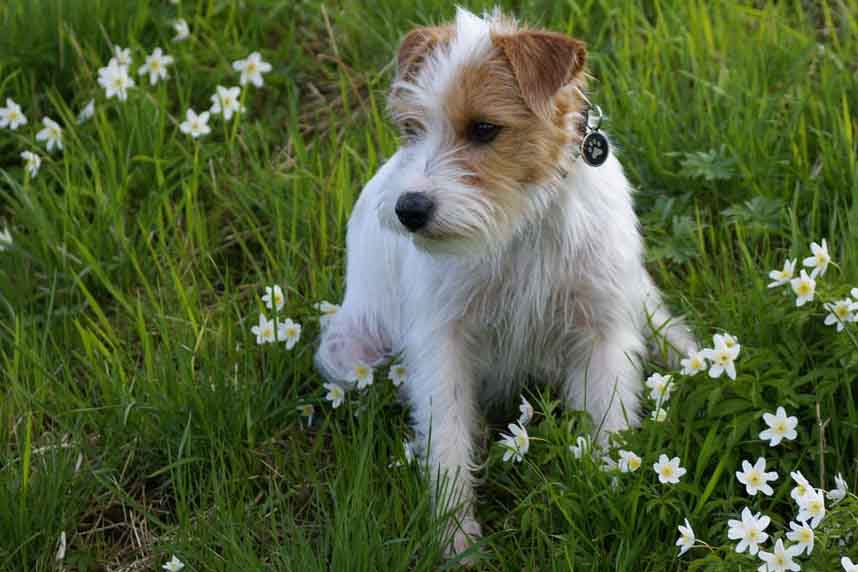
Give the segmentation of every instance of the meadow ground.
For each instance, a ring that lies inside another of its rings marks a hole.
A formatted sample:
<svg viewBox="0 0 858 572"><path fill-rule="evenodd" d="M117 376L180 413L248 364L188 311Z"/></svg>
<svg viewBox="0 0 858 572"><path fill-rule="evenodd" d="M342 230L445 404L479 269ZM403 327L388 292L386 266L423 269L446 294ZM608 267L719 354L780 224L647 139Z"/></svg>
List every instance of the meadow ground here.
<svg viewBox="0 0 858 572"><path fill-rule="evenodd" d="M403 4L394 0L180 1L52 0L7 0L0 4L0 107L10 98L21 106L27 125L0 128L0 234L0 249L0 568L7 570L157 570L174 555L190 570L443 570L428 494L417 465L390 466L409 434L406 414L384 369L376 372L374 385L333 410L311 365L319 325L317 301L337 301L342 293L344 225L361 186L397 144L382 107L397 38L413 24L450 19L454 8L437 0ZM640 3L624 0L565 2L504 2L514 14L588 41L594 100L604 108L621 159L635 184L652 274L704 343L725 330L741 342L737 378L675 375L665 419L627 433L625 448L643 458L637 472L603 471L602 460L568 450L592 423L579 412L563 412L551 392L525 391L536 412L529 425L530 449L521 464L504 463L498 435L517 415L515 402L489 420L477 513L486 530L478 570L756 570L761 561L728 540L728 523L746 507L770 517L766 552L798 516L790 471L800 470L814 486L831 491L840 472L852 493L858 488L858 322L840 331L826 324L823 302L844 298L858 283L858 8L854 0L734 3L668 0ZM840 570L843 555L858 561L858 500L850 494L838 503L828 498L811 556L796 559L804 571ZM272 66L261 87L246 85L241 96L247 110L228 121L212 115L209 134L194 140L179 129L187 109L206 110L217 85L239 85L232 63L258 50ZM826 238L833 263L817 281L815 300L799 308L789 286L767 289L769 271L810 255L809 243ZM300 341L289 351L283 343L258 345L250 329L267 310L260 297L272 283L285 287L287 300L280 313L303 325ZM97 80L115 45L130 48L132 87L125 101L106 97ZM734 473L761 456L778 476L771 495L749 495ZM797 437L771 448L759 435L778 405L798 419ZM154 85L136 71L156 46L174 58L167 79ZM661 484L652 466L663 452L688 469L678 485ZM50 153L36 136L46 115L62 126L63 150ZM687 518L699 541L678 559L678 526ZM37 152L43 163L34 177L26 173L20 153ZM189 23L189 37L173 42L177 17ZM94 98L95 116L78 125L76 115ZM62 534L67 541L63 560L55 559ZM300 407L316 407L310 426Z"/></svg>

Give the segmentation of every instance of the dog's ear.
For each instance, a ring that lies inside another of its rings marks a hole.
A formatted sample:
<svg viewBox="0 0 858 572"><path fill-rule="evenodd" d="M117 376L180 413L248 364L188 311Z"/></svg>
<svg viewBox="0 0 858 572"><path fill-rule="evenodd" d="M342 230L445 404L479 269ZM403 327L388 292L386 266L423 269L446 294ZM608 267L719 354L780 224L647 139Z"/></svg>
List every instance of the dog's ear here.
<svg viewBox="0 0 858 572"><path fill-rule="evenodd" d="M422 27L416 28L407 33L401 41L397 56L398 69L397 78L406 81L413 79L428 54L440 44L449 40L453 32L452 28L448 26L436 26L434 27Z"/></svg>
<svg viewBox="0 0 858 572"><path fill-rule="evenodd" d="M548 116L551 99L559 90L577 77L583 71L586 59L586 48L583 42L561 34L547 31L524 31L507 35L499 35L494 38L494 44L500 48L511 65L523 97L529 108L539 115Z"/></svg>

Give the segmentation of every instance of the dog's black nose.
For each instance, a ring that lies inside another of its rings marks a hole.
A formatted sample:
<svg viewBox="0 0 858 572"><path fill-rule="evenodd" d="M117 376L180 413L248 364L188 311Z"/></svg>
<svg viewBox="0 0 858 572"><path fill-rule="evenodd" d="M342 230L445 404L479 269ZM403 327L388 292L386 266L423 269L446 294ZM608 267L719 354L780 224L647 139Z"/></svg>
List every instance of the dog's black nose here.
<svg viewBox="0 0 858 572"><path fill-rule="evenodd" d="M396 214L400 221L409 231L413 232L417 231L426 226L432 214L435 204L425 193L409 192L401 195L398 199L395 208Z"/></svg>

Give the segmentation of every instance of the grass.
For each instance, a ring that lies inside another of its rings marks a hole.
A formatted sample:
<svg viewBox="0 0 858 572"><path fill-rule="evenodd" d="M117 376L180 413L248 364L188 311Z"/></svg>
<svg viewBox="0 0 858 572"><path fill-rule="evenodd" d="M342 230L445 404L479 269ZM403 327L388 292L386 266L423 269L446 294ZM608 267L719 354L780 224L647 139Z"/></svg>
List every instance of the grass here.
<svg viewBox="0 0 858 572"><path fill-rule="evenodd" d="M452 8L438 1L360 3L353 0L239 1L126 2L124 12L110 0L8 0L0 6L0 94L21 103L30 124L14 132L0 129L0 220L10 227L15 245L0 254L0 568L7 570L156 570L175 553L190 570L444 570L428 493L417 467L388 468L408 434L407 413L381 371L368 393L332 411L311 364L318 322L313 303L342 295L345 223L360 188L397 143L382 106L396 40L410 25L451 18ZM641 471L620 477L616 492L596 461L575 461L566 449L591 423L579 412L563 412L553 394L527 391L538 412L529 429L534 442L523 465L503 464L499 448L486 446L477 512L486 532L480 570L756 570L759 560L734 553L725 523L747 505L773 517L769 533L781 538L795 511L788 472L799 469L817 486L830 489L838 471L858 490L858 327L839 334L824 325L820 302L797 309L785 290L767 290L766 274L789 257L803 259L812 240L828 239L836 265L819 282L820 299L842 297L858 283L858 7L853 0L738 3L618 0L563 2L533 0L503 4L527 20L586 39L590 48L593 96L609 117L607 124L632 182L647 241L649 268L678 311L684 312L702 340L723 329L738 336L743 346L735 383L700 376L679 382L666 420L627 434L627 447L644 457ZM215 118L211 135L194 142L177 129L186 108L206 109L215 86L237 84L230 63L257 49L274 67L263 88L246 91L247 113L228 127ZM817 546L802 570L835 570L843 554L858 560L858 502L853 496L831 510L817 532ZM252 335L265 285L287 287L286 314L304 324L303 340L293 349L256 345ZM132 48L137 85L125 103L105 99L95 80L114 43ZM773 497L748 497L733 475L742 461L760 456L780 475ZM800 418L798 440L771 449L758 438L763 414L779 405ZM135 69L156 45L176 58L170 80L151 89ZM33 138L45 114L65 125L65 152L48 156ZM688 472L679 486L660 485L650 467L662 452L679 456ZM707 545L676 559L677 527L686 516ZM37 149L45 163L34 180L25 175L19 153ZM190 23L191 40L174 45L170 21L180 15ZM75 124L76 113L94 96L98 114L84 125ZM489 420L489 444L512 417L509 410ZM311 428L296 409L307 402L317 407ZM69 541L64 562L53 560L62 531Z"/></svg>

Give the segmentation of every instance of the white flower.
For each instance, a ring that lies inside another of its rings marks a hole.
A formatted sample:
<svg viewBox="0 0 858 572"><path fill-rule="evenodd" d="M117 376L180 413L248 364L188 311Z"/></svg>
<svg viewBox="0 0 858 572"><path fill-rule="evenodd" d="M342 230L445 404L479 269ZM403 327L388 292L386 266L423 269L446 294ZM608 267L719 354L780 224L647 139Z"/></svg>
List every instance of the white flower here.
<svg viewBox="0 0 858 572"><path fill-rule="evenodd" d="M334 409L338 408L343 403L345 396L345 390L339 385L335 383L326 383L322 386L329 391L324 398L331 402Z"/></svg>
<svg viewBox="0 0 858 572"><path fill-rule="evenodd" d="M658 474L659 481L664 484L677 484L682 476L686 473L686 469L680 466L680 460L677 456L669 460L665 454L661 454L657 462L653 466L654 471Z"/></svg>
<svg viewBox="0 0 858 572"><path fill-rule="evenodd" d="M42 162L40 157L38 154L28 151L23 151L20 155L25 162L25 169L31 178L35 178L39 171Z"/></svg>
<svg viewBox="0 0 858 572"><path fill-rule="evenodd" d="M525 426L529 423L533 416L534 410L532 406L525 397L523 394L521 397L521 403L519 407L520 412L520 416L518 422L520 425Z"/></svg>
<svg viewBox="0 0 858 572"><path fill-rule="evenodd" d="M326 327L335 314L339 311L340 307L339 305L333 304L327 301L322 301L314 305L314 308L321 313L320 320L320 325L323 330Z"/></svg>
<svg viewBox="0 0 858 572"><path fill-rule="evenodd" d="M858 563L853 563L851 559L847 557L842 557L841 562L842 567L845 572L858 572Z"/></svg>
<svg viewBox="0 0 858 572"><path fill-rule="evenodd" d="M267 319L267 317L263 314L259 314L259 323L251 328L252 333L256 336L258 346L267 343L272 343L276 341L275 334L275 322Z"/></svg>
<svg viewBox="0 0 858 572"><path fill-rule="evenodd" d="M162 49L159 47L154 49L151 55L146 57L144 65L138 69L138 75L142 75L149 74L150 85L155 85L159 79L166 80L168 76L167 66L171 65L174 61L173 57L162 53Z"/></svg>
<svg viewBox="0 0 858 572"><path fill-rule="evenodd" d="M796 518L797 521L804 522L811 520L810 526L815 529L825 516L826 512L824 501L824 497L821 492L813 491L804 496L799 502L799 513Z"/></svg>
<svg viewBox="0 0 858 572"><path fill-rule="evenodd" d="M42 121L44 128L37 133L36 137L37 141L45 141L48 152L52 152L54 149L63 150L62 134L62 129L55 121L45 116Z"/></svg>
<svg viewBox="0 0 858 572"><path fill-rule="evenodd" d="M8 228L4 225L3 231L0 234L0 252L4 251L12 245L13 240Z"/></svg>
<svg viewBox="0 0 858 572"><path fill-rule="evenodd" d="M6 98L6 107L0 107L0 128L8 128L14 131L20 126L27 124L27 120L20 106L10 98Z"/></svg>
<svg viewBox="0 0 858 572"><path fill-rule="evenodd" d="M272 67L269 63L263 61L259 52L252 52L246 59L233 62L233 70L241 72L240 85L243 86L249 82L253 83L256 87L262 87L264 83L262 76L263 73L267 73L271 71Z"/></svg>
<svg viewBox="0 0 858 572"><path fill-rule="evenodd" d="M502 434L500 443L506 450L503 456L503 461L507 463L511 458L513 462L522 462L524 455L529 451L529 437L525 428L518 424L509 424L508 427L510 434Z"/></svg>
<svg viewBox="0 0 858 572"><path fill-rule="evenodd" d="M836 325L836 331L839 332L843 331L846 322L856 321L856 316L852 313L858 310L858 302L854 302L849 297L832 303L825 303L824 307L829 313L825 318L824 325Z"/></svg>
<svg viewBox="0 0 858 572"><path fill-rule="evenodd" d="M658 373L654 373L646 380L645 385L651 389L650 397L658 403L662 403L668 400L674 388L672 382L672 375L663 376Z"/></svg>
<svg viewBox="0 0 858 572"><path fill-rule="evenodd" d="M792 489L790 495L793 500L800 504L810 494L815 492L814 489L800 471L795 471L790 473L791 478L797 483L797 486Z"/></svg>
<svg viewBox="0 0 858 572"><path fill-rule="evenodd" d="M265 287L265 293L262 297L262 300L268 309L279 311L283 308L285 301L285 297L282 288L278 285Z"/></svg>
<svg viewBox="0 0 858 572"><path fill-rule="evenodd" d="M126 48L124 49L119 46L114 46L113 51L114 55L108 63L114 63L118 66L122 66L126 67L126 68L132 64L132 60L130 50L130 48Z"/></svg>
<svg viewBox="0 0 858 572"><path fill-rule="evenodd" d="M95 112L95 102L92 98L84 107L79 114L77 118L77 123L81 124L87 121L93 117Z"/></svg>
<svg viewBox="0 0 858 572"><path fill-rule="evenodd" d="M790 440L794 440L797 436L796 427L798 423L797 417L793 416L787 417L784 407L777 407L776 414L766 413L763 414L763 419L769 428L763 431L759 435L760 439L766 440L770 440L770 447L776 447L783 439Z"/></svg>
<svg viewBox="0 0 858 572"><path fill-rule="evenodd" d="M591 443L589 437L582 436L578 436L576 440L576 445L570 445L569 448L570 451L576 459L581 459L583 455L591 450Z"/></svg>
<svg viewBox="0 0 858 572"><path fill-rule="evenodd" d="M857 301L858 301L858 288L852 288L850 291L850 293L851 297Z"/></svg>
<svg viewBox="0 0 858 572"><path fill-rule="evenodd" d="M811 249L813 256L804 259L802 264L806 267L813 268L811 275L812 279L824 275L831 260L828 250L826 239L823 239L821 247L817 242L811 242Z"/></svg>
<svg viewBox="0 0 858 572"><path fill-rule="evenodd" d="M767 572L785 572L789 571L796 572L801 570L800 565L792 559L797 556L802 552L802 548L794 545L787 548L784 547L782 539L778 539L775 545L774 552L770 553L761 550L758 557L766 563L766 568Z"/></svg>
<svg viewBox="0 0 858 572"><path fill-rule="evenodd" d="M173 554L171 560L161 567L168 572L180 572L184 568L184 564Z"/></svg>
<svg viewBox="0 0 858 572"><path fill-rule="evenodd" d="M687 376L693 376L702 371L707 370L707 362L701 351L696 351L692 350L688 354L687 358L681 360L680 363L682 369L680 373Z"/></svg>
<svg viewBox="0 0 858 572"><path fill-rule="evenodd" d="M173 27L176 33L173 39L174 42L180 42L185 40L190 37L190 33L189 26L186 20L181 18L173 21Z"/></svg>
<svg viewBox="0 0 858 572"><path fill-rule="evenodd" d="M354 365L351 372L348 381L352 383L356 383L358 389L363 389L373 384L373 368L360 359Z"/></svg>
<svg viewBox="0 0 858 572"><path fill-rule="evenodd" d="M66 532L62 531L58 539L57 548L55 555L55 561L62 561L65 556L67 548L67 539Z"/></svg>
<svg viewBox="0 0 858 572"><path fill-rule="evenodd" d="M638 455L631 451L623 450L619 450L619 454L620 458L618 464L620 471L624 473L636 472L640 467L642 463L642 459Z"/></svg>
<svg viewBox="0 0 858 572"><path fill-rule="evenodd" d="M307 422L308 428L312 423L315 411L314 405L310 404L304 404L297 407L300 415L307 418Z"/></svg>
<svg viewBox="0 0 858 572"><path fill-rule="evenodd" d="M835 489L830 490L827 494L827 498L836 504L842 501L848 493L848 485L839 472L835 478Z"/></svg>
<svg viewBox="0 0 858 572"><path fill-rule="evenodd" d="M794 522L789 523L791 531L787 533L787 538L796 543L801 550L805 551L808 556L813 552L815 536L814 530L805 523L798 524Z"/></svg>
<svg viewBox="0 0 858 572"><path fill-rule="evenodd" d="M388 379L392 382L395 387L399 387L407 378L407 371L404 365L400 364L395 364L390 367L388 374Z"/></svg>
<svg viewBox="0 0 858 572"><path fill-rule="evenodd" d="M736 474L738 481L746 486L746 490L749 495L754 496L759 492L771 497L773 493L773 488L767 482L777 480L778 476L777 472L765 472L766 465L766 461L763 457L759 457L753 466L746 460L742 460L742 465L743 471L737 471Z"/></svg>
<svg viewBox="0 0 858 572"><path fill-rule="evenodd" d="M808 276L805 270L802 269L799 278L795 278L791 280L791 286L794 292L797 296L796 302L796 306L799 307L803 306L806 302L813 301L815 292L816 283L814 279L814 275Z"/></svg>
<svg viewBox="0 0 858 572"><path fill-rule="evenodd" d="M189 135L195 139L199 137L210 133L212 129L208 126L209 112L203 112L198 115L195 113L193 109L188 109L186 113L186 120L180 124L180 128L181 132Z"/></svg>
<svg viewBox="0 0 858 572"><path fill-rule="evenodd" d="M768 286L768 288L775 288L786 284L793 280L795 268L797 262L796 258L791 260L787 259L784 263L784 266L782 270L772 270L769 274L769 278L773 280Z"/></svg>
<svg viewBox="0 0 858 572"><path fill-rule="evenodd" d="M302 328L300 324L295 322L288 318L278 324L277 337L278 341L284 341L286 345L286 350L291 350L296 345L300 338Z"/></svg>
<svg viewBox="0 0 858 572"><path fill-rule="evenodd" d="M127 66L119 65L115 60L111 60L106 67L98 69L98 82L105 90L105 94L107 98L117 97L121 101L127 101L127 90L135 85L133 78L130 77Z"/></svg>
<svg viewBox="0 0 858 572"><path fill-rule="evenodd" d="M704 357L712 362L709 369L709 376L713 378L719 378L725 371L730 379L735 380L736 374L735 361L740 353L741 347L732 336L727 335L723 336L719 335L715 335L715 347L704 349L701 353Z"/></svg>
<svg viewBox="0 0 858 572"><path fill-rule="evenodd" d="M659 407L651 413L650 418L655 422L661 423L666 420L667 416L667 410L661 407Z"/></svg>
<svg viewBox="0 0 858 572"><path fill-rule="evenodd" d="M694 546L696 540L694 532L686 517L684 520L684 526L680 525L678 528L680 535L675 544L680 548L678 556L681 556Z"/></svg>
<svg viewBox="0 0 858 572"><path fill-rule="evenodd" d="M741 349L741 347L736 337L728 333L718 334L713 335L713 343L714 347L725 347L732 350L735 350L737 359Z"/></svg>
<svg viewBox="0 0 858 572"><path fill-rule="evenodd" d="M739 540L735 549L737 553L742 553L747 549L750 555L756 555L759 550L759 545L763 543L768 539L768 534L764 531L770 523L770 517L759 514L752 515L749 508L745 507L741 514L741 520L730 519L728 522L728 538L732 540Z"/></svg>
<svg viewBox="0 0 858 572"><path fill-rule="evenodd" d="M211 96L212 104L210 111L214 114L222 114L224 119L229 121L233 114L245 111L240 102L240 87L226 88L222 86L216 86L216 93Z"/></svg>

